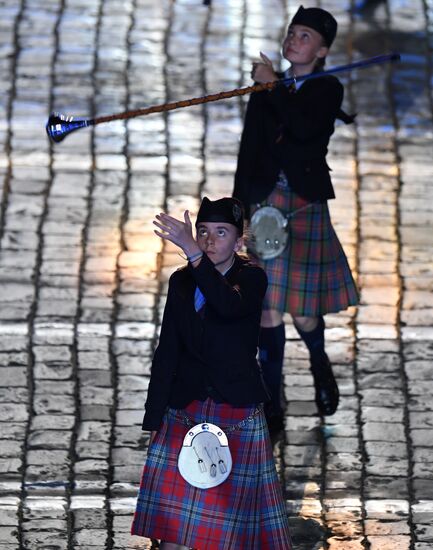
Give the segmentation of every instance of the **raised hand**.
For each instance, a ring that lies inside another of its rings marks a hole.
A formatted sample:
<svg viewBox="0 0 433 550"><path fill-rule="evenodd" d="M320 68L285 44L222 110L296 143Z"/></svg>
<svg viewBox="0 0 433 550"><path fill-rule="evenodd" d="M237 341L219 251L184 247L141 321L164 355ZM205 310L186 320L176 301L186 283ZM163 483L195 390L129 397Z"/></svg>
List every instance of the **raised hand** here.
<svg viewBox="0 0 433 550"><path fill-rule="evenodd" d="M255 82L261 83L272 82L278 80L278 78L273 68L272 61L262 52L260 52L261 62L253 62L252 67L251 75Z"/></svg>
<svg viewBox="0 0 433 550"><path fill-rule="evenodd" d="M193 235L191 222L188 209L184 213L184 221L179 220L167 214L163 213L156 215L153 224L157 226L161 231L154 230L154 233L163 239L168 240L182 249L187 256L191 256L200 252L200 249Z"/></svg>

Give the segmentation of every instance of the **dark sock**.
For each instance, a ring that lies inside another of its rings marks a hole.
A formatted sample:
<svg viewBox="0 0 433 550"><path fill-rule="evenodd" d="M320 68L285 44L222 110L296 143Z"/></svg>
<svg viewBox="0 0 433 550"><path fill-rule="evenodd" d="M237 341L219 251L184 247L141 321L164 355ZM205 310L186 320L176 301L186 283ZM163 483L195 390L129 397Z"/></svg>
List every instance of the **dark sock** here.
<svg viewBox="0 0 433 550"><path fill-rule="evenodd" d="M262 368L264 379L271 395L270 410L269 415L282 415L281 397L282 375L282 369L284 356L285 336L285 325L283 323L276 327L261 327L259 338L259 357Z"/></svg>
<svg viewBox="0 0 433 550"><path fill-rule="evenodd" d="M319 317L318 323L315 329L311 331L305 332L295 325L296 329L309 350L310 356L311 371L313 375L316 394L315 399L320 414L327 415L333 415L337 409L339 401L339 390L328 358L325 352L325 342L324 335L325 325L323 317Z"/></svg>
<svg viewBox="0 0 433 550"><path fill-rule="evenodd" d="M296 324L294 325L299 335L306 345L310 353L311 360L314 362L314 360L319 360L325 356L325 340L324 335L325 325L324 320L321 315L318 320L317 326L311 331L304 331L299 328Z"/></svg>

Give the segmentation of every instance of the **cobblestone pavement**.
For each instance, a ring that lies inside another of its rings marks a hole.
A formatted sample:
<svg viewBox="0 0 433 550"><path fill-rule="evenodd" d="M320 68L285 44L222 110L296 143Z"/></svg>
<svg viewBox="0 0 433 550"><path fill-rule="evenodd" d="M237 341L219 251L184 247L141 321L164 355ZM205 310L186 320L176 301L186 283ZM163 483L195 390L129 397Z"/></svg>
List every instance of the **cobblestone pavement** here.
<svg viewBox="0 0 433 550"><path fill-rule="evenodd" d="M150 542L128 535L147 439L140 426L152 352L156 343L167 278L182 261L173 248L152 236L151 218L162 209L178 215L186 208L196 211L200 195L215 197L230 193L245 100L236 99L79 130L57 146L49 143L43 127L51 110L92 117L248 85L251 59L262 49L275 60L285 23L297 8L297 2L278 0L215 0L207 7L199 0L4 0L0 2L1 123L0 197L0 550L117 550L150 547ZM395 50L405 55L399 65L380 65L341 76L347 88L345 108L359 113L354 126L337 126L330 156L337 196L331 205L333 219L360 284L361 304L357 309L328 316L326 337L343 396L338 413L324 420L316 415L306 354L288 320L284 389L288 400L285 441L275 446L275 457L285 491L296 550L430 550L433 546L433 326L432 204L433 156L432 96L433 0L372 2L357 14L350 11L349 1L331 0L320 3L338 16L340 32L328 64L332 66Z"/></svg>

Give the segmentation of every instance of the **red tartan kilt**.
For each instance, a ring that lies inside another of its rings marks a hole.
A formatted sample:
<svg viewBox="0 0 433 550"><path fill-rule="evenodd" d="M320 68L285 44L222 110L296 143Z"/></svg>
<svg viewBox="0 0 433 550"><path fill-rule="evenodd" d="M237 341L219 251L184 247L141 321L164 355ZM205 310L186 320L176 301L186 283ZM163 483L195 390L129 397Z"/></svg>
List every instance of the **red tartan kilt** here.
<svg viewBox="0 0 433 550"><path fill-rule="evenodd" d="M281 489L278 479L264 415L262 411L243 427L228 434L230 448L233 460L233 468L228 479L219 486L209 489L198 489L189 485L180 475L177 468L177 457L187 430L186 426L171 414L165 416L163 424L149 450L142 477L132 529L132 534L184 545L199 550L290 550L291 546L286 511ZM209 399L205 402L195 401L184 410L197 423L205 421L218 425L224 429L246 418L255 408L235 408L227 404L217 404Z"/></svg>
<svg viewBox="0 0 433 550"><path fill-rule="evenodd" d="M289 236L288 245L284 252L277 258L265 261L257 260L268 276L268 288L262 309L274 309L282 313L287 312L297 316L317 316L346 309L358 303L358 294L345 253L332 225L327 203L317 203L295 214L289 221ZM289 213L306 206L309 202L294 193L290 188L283 189L277 186L265 202Z"/></svg>

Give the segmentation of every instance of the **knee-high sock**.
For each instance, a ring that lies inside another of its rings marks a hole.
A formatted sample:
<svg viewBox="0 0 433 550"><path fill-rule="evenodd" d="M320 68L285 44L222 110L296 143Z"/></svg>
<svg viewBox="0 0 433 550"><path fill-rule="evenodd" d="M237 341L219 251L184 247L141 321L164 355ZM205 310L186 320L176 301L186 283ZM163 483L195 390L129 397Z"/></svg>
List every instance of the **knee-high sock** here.
<svg viewBox="0 0 433 550"><path fill-rule="evenodd" d="M259 357L263 372L264 379L271 394L271 413L275 415L282 415L281 397L282 369L284 356L285 336L285 325L283 323L275 327L261 327L259 339Z"/></svg>
<svg viewBox="0 0 433 550"><path fill-rule="evenodd" d="M311 331L304 331L298 327L295 322L295 327L299 335L306 345L310 353L310 357L312 362L319 360L325 356L325 339L324 335L325 325L324 320L321 315L318 320L317 326Z"/></svg>

